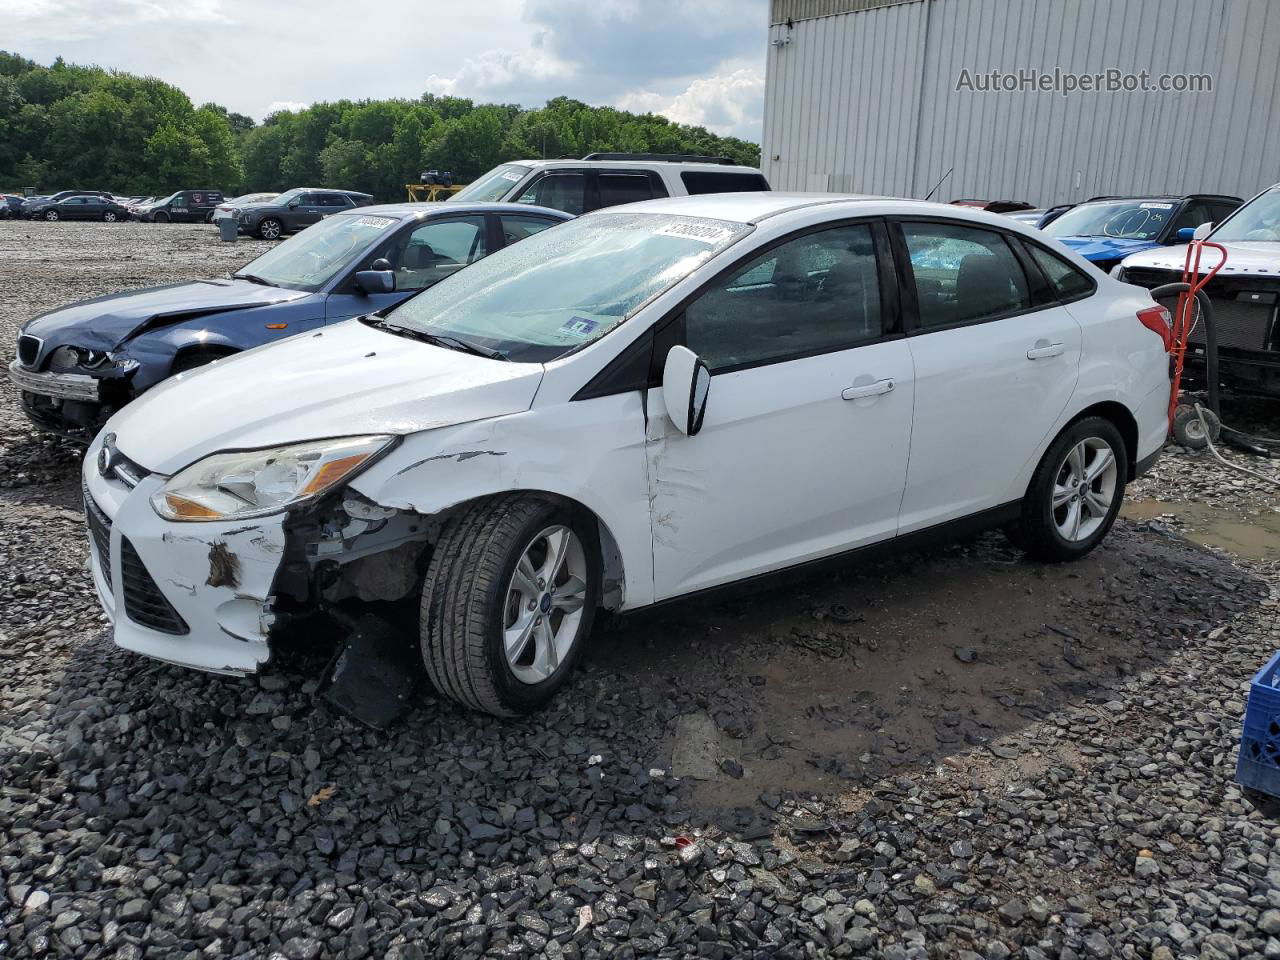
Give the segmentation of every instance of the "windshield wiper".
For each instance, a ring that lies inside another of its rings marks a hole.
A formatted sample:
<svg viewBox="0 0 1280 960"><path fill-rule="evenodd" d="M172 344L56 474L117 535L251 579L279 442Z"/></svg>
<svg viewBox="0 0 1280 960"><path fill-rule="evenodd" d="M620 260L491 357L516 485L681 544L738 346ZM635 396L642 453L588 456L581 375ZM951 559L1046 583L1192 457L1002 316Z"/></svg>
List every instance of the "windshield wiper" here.
<svg viewBox="0 0 1280 960"><path fill-rule="evenodd" d="M258 284L273 287L277 285L257 275L245 273L235 273L230 275L237 279L243 279Z"/></svg>
<svg viewBox="0 0 1280 960"><path fill-rule="evenodd" d="M501 351L469 342L453 336L429 333L417 329L389 323L385 320L370 316L365 321L370 325L378 327L391 333L433 345L495 360L508 361L508 356Z"/></svg>

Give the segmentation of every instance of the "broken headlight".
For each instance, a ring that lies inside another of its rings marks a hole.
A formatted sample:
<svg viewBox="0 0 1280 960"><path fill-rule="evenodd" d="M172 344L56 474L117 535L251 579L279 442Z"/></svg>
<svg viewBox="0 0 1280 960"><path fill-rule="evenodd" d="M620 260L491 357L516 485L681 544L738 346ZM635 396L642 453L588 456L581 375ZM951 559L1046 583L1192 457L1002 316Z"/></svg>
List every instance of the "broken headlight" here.
<svg viewBox="0 0 1280 960"><path fill-rule="evenodd" d="M393 442L393 436L375 435L324 440L259 450L212 454L178 472L150 499L155 510L163 518L176 521L215 521L264 516L320 495L357 473Z"/></svg>

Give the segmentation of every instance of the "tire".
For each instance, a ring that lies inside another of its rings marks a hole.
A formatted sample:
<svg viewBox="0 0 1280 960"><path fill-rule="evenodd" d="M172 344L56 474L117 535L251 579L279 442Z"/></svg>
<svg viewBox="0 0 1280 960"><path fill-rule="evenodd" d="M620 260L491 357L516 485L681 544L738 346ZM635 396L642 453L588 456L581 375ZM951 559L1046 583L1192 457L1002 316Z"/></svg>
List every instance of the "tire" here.
<svg viewBox="0 0 1280 960"><path fill-rule="evenodd" d="M108 210L104 213L102 218L104 222L112 223L116 222L119 218L116 212Z"/></svg>
<svg viewBox="0 0 1280 960"><path fill-rule="evenodd" d="M1216 443L1220 434L1221 424L1219 418L1210 410L1204 409L1204 425L1200 423L1200 418L1194 406L1189 404L1181 404L1175 408L1172 430L1174 439L1183 446L1193 450L1206 449L1210 440ZM1209 429L1206 435L1205 426Z"/></svg>
<svg viewBox="0 0 1280 960"><path fill-rule="evenodd" d="M421 604L420 633L423 661L432 683L442 695L466 707L504 718L530 713L545 705L567 681L592 625L599 595L600 550L593 522L556 501L532 495L507 495L479 501L446 526L435 549L426 575ZM566 540L565 562L548 582L560 582L564 590L547 590L537 575L545 573L550 560L550 540L539 540L545 532L569 531L577 541ZM541 598L520 590L517 566L525 559ZM505 640L522 634L528 638L513 659L508 657ZM566 603L580 594L580 605L569 613L554 600L557 595ZM558 651L553 658L543 654L548 650ZM573 581L581 575L581 590Z"/></svg>
<svg viewBox="0 0 1280 960"><path fill-rule="evenodd" d="M159 224L167 223L170 222L170 218L168 214L163 212L158 212L153 215L153 222Z"/></svg>
<svg viewBox="0 0 1280 960"><path fill-rule="evenodd" d="M264 218L258 225L255 232L259 238L266 240L278 240L283 234L283 225L280 220L273 218Z"/></svg>
<svg viewBox="0 0 1280 960"><path fill-rule="evenodd" d="M58 211L54 210L47 210L42 214L44 220L51 222L55 222L60 219L60 215Z"/></svg>
<svg viewBox="0 0 1280 960"><path fill-rule="evenodd" d="M1128 455L1122 435L1111 421L1095 416L1079 420L1065 428L1049 447L1033 475L1021 508L1021 516L1011 540L1034 558L1048 562L1061 562L1079 559L1093 550L1109 532L1119 511L1128 479ZM1095 459L1105 451L1111 455L1105 466Z"/></svg>
<svg viewBox="0 0 1280 960"><path fill-rule="evenodd" d="M220 351L207 348L189 351L176 357L170 369L170 376L175 375L202 367L216 360L232 355L235 351Z"/></svg>

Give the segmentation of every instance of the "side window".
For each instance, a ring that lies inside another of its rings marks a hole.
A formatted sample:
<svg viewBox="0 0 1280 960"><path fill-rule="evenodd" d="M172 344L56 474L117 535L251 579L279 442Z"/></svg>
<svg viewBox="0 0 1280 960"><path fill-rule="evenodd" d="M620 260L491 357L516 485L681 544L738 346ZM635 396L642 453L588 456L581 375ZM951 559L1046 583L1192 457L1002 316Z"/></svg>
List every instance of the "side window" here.
<svg viewBox="0 0 1280 960"><path fill-rule="evenodd" d="M597 176L601 207L606 207L652 199L654 195L653 187L648 177L642 174L601 173Z"/></svg>
<svg viewBox="0 0 1280 960"><path fill-rule="evenodd" d="M954 224L909 222L901 223L914 275L921 325L926 328L994 319L1032 306L1026 278L1018 261L1002 235L995 232Z"/></svg>
<svg viewBox="0 0 1280 960"><path fill-rule="evenodd" d="M1048 251L1032 243L1023 244L1047 278L1060 300L1071 300L1091 294L1095 288L1093 282L1075 267Z"/></svg>
<svg viewBox="0 0 1280 960"><path fill-rule="evenodd" d="M531 216L505 215L499 217L502 229L505 245L510 245L555 225L560 221Z"/></svg>
<svg viewBox="0 0 1280 960"><path fill-rule="evenodd" d="M735 172L685 171L679 175L689 195L729 192L756 192L769 190L769 185L763 175Z"/></svg>
<svg viewBox="0 0 1280 960"><path fill-rule="evenodd" d="M317 199L318 205L329 208L344 208L349 205L347 200L344 196L336 194L320 194Z"/></svg>
<svg viewBox="0 0 1280 960"><path fill-rule="evenodd" d="M870 226L864 224L837 228L797 237L735 267L685 309L686 342L714 371L847 348L879 337L883 331L876 255Z"/></svg>
<svg viewBox="0 0 1280 960"><path fill-rule="evenodd" d="M586 178L583 173L557 173L544 176L536 180L517 198L515 202L549 207L577 215L583 213L585 208L585 188Z"/></svg>
<svg viewBox="0 0 1280 960"><path fill-rule="evenodd" d="M297 196L295 199L299 207L305 207L314 206L316 203L315 195L307 193Z"/></svg>
<svg viewBox="0 0 1280 960"><path fill-rule="evenodd" d="M1172 225L1169 236L1170 240L1176 240L1176 231L1185 228L1195 228L1206 222L1213 221L1213 214L1207 201L1192 200L1187 203Z"/></svg>
<svg viewBox="0 0 1280 960"><path fill-rule="evenodd" d="M479 216L427 221L407 233L403 232L374 254L373 259L384 257L390 261L396 276L396 289L403 291L424 289L486 255L484 218Z"/></svg>
<svg viewBox="0 0 1280 960"><path fill-rule="evenodd" d="M1209 205L1211 214L1210 219L1216 225L1221 223L1239 208L1239 204L1228 202L1211 202Z"/></svg>

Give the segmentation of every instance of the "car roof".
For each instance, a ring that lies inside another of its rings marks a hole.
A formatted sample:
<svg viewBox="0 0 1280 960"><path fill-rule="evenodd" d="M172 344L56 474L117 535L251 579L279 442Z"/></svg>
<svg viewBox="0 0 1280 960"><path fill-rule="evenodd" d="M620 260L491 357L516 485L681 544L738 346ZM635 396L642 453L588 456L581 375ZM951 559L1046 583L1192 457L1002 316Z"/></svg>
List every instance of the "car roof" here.
<svg viewBox="0 0 1280 960"><path fill-rule="evenodd" d="M627 204L624 211L621 207L603 208L587 216L619 212L660 213L722 220L745 223L756 223L763 219L793 210L825 203L883 200L890 198L868 195L842 195L826 193L795 193L768 191L704 194L656 199Z"/></svg>
<svg viewBox="0 0 1280 960"><path fill-rule="evenodd" d="M1242 202L1241 198L1234 196L1209 193L1193 193L1177 195L1170 194L1134 195L1119 195L1093 198L1080 202L1077 206L1099 203L1109 203L1139 201L1165 201L1176 202L1190 199L1203 198Z"/></svg>
<svg viewBox="0 0 1280 960"><path fill-rule="evenodd" d="M534 169L566 168L623 169L668 168L682 172L700 172L745 173L756 175L762 175L760 170L754 167L707 162L688 162L638 159L634 160L584 160L567 158L554 160L531 160L525 159L508 161L508 163Z"/></svg>
<svg viewBox="0 0 1280 960"><path fill-rule="evenodd" d="M380 215L403 219L416 218L424 219L436 215L464 215L468 213L502 213L543 215L562 220L573 219L573 215L551 208L526 204L503 202L481 202L451 201L447 203L435 202L405 202L367 206L345 211L334 216Z"/></svg>

